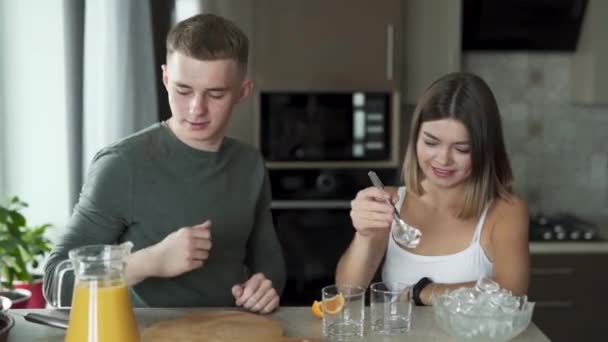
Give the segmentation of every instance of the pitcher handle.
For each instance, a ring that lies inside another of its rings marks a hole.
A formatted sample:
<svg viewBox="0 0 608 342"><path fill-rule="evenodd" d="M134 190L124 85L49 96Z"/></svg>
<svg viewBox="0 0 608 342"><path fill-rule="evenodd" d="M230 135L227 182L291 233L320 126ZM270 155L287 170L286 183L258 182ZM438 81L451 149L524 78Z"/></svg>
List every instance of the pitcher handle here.
<svg viewBox="0 0 608 342"><path fill-rule="evenodd" d="M65 307L61 305L62 291L62 284L64 276L67 271L73 271L74 269L72 262L68 259L66 259L57 264L50 278L50 290L48 294L52 298L46 298L47 302L49 302L53 307L58 308L68 308L69 306Z"/></svg>

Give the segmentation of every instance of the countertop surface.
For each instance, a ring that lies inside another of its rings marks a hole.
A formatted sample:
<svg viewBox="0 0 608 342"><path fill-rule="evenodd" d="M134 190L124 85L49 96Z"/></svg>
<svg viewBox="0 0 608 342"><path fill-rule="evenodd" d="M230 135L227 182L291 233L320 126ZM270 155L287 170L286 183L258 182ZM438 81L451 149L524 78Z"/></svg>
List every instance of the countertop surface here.
<svg viewBox="0 0 608 342"><path fill-rule="evenodd" d="M608 241L600 240L599 241L585 242L574 242L570 241L564 242L557 242L553 241L547 242L530 242L530 254L577 254L600 253L608 253Z"/></svg>
<svg viewBox="0 0 608 342"><path fill-rule="evenodd" d="M428 307L414 307L412 315L412 327L409 333L392 337L387 337L371 334L366 326L365 336L361 341L402 341L406 339L410 341L455 341L436 325L432 308ZM60 329L45 326L28 322L19 316L31 312L67 318L67 312L49 309L31 309L11 310L15 321L15 325L9 335L8 342L38 341L57 342L64 340L65 331ZM283 307L269 316L281 323L286 335L291 337L314 338L321 338L321 321L312 315L309 307ZM143 309L137 308L135 312L141 329L161 320L170 319L198 310L210 310L210 308L147 308ZM550 340L536 327L535 323L531 323L526 330L512 341L522 341L537 342Z"/></svg>

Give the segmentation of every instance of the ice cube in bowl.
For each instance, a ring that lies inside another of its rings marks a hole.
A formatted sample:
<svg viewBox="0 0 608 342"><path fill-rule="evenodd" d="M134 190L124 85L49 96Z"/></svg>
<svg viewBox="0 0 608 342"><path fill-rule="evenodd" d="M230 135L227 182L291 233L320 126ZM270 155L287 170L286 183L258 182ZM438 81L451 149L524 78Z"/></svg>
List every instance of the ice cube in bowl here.
<svg viewBox="0 0 608 342"><path fill-rule="evenodd" d="M507 341L515 337L527 328L531 320L535 303L527 301L527 296L512 296L509 291L502 289L489 292L481 290L478 287L474 289L460 289L433 297L433 308L437 324L450 335L458 340L473 341Z"/></svg>

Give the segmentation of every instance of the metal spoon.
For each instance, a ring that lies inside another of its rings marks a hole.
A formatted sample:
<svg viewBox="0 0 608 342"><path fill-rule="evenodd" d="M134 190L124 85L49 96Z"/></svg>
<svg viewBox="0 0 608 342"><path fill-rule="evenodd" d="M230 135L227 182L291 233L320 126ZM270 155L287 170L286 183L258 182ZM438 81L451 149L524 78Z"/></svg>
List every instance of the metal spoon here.
<svg viewBox="0 0 608 342"><path fill-rule="evenodd" d="M393 207L393 217L397 224L397 229L393 230L393 237L397 243L408 248L415 248L419 244L421 237L421 232L417 229L408 225L402 220L400 215L396 207L387 199L386 202ZM384 185L374 171L369 171L368 175L374 186L382 191L384 189Z"/></svg>

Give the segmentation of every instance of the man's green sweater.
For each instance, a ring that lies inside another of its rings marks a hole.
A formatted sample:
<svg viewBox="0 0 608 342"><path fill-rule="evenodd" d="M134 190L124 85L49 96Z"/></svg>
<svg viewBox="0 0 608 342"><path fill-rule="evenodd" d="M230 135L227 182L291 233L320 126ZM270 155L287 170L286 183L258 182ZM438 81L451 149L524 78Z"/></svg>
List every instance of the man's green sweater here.
<svg viewBox="0 0 608 342"><path fill-rule="evenodd" d="M67 258L68 250L88 244L112 244L127 241L133 242L135 251L154 245L179 228L199 224L209 219L212 221L211 234L213 245L208 259L203 267L173 278L148 278L131 289L137 305L168 307L191 306L233 306L235 301L231 293L231 286L245 282L254 273L263 272L280 294L285 284L284 258L273 225L270 209L271 196L269 182L263 159L254 148L230 138L225 138L218 152L210 152L194 149L183 143L164 125L156 124L105 148L95 156L79 199L65 232L54 249L45 267L45 276L49 276L59 262ZM51 290L45 281L45 292Z"/></svg>

